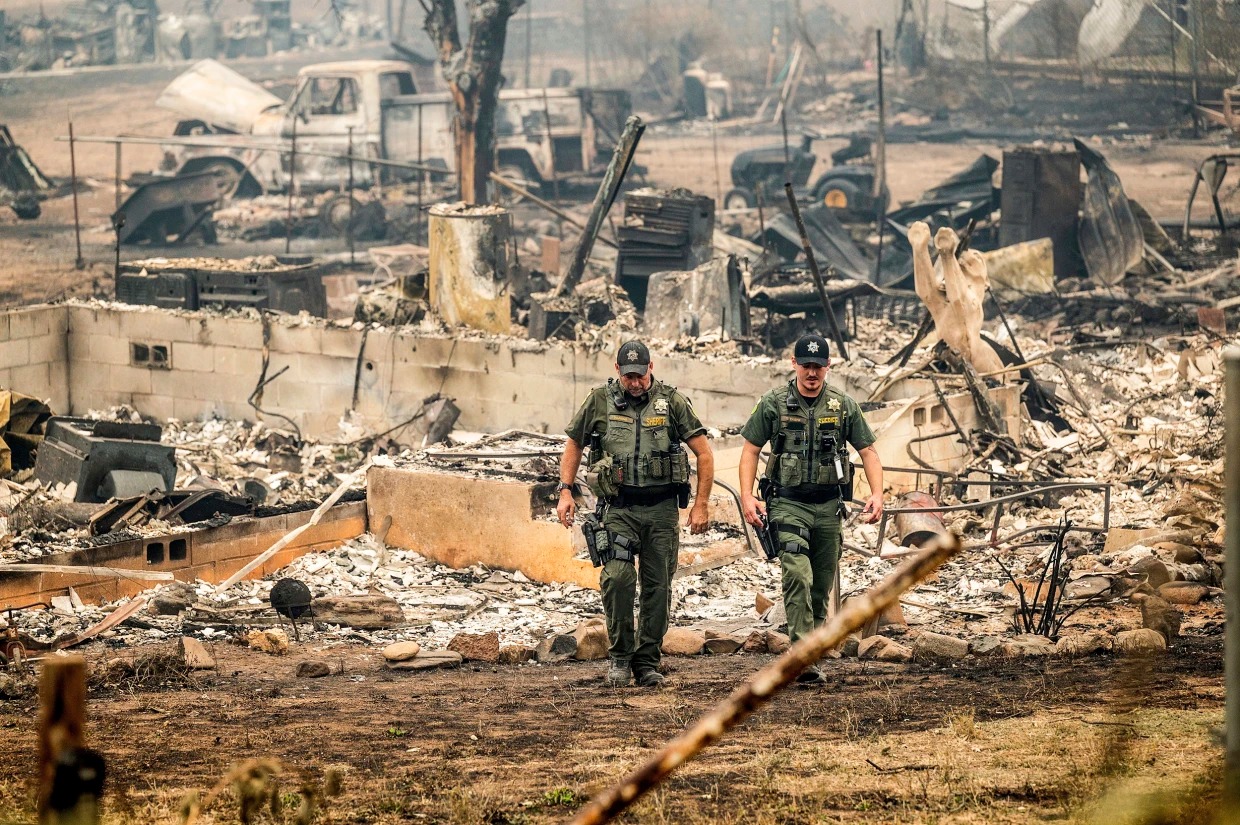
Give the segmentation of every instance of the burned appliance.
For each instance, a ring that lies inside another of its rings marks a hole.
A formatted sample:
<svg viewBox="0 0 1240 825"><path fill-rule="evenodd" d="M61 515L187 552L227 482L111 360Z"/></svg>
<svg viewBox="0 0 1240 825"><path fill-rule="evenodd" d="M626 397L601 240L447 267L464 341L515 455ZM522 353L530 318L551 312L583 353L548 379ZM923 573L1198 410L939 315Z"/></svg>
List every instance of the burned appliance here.
<svg viewBox="0 0 1240 825"><path fill-rule="evenodd" d="M663 191L645 189L630 193L625 198L625 215L623 225L618 229L619 251L617 262L618 283L624 287L639 310L644 310L648 278L656 272L691 270L711 259L713 252L714 200L682 189Z"/></svg>
<svg viewBox="0 0 1240 825"><path fill-rule="evenodd" d="M227 307L256 307L294 315L304 311L318 317L327 317L326 289L323 282L324 268L298 259L283 259L272 256L238 261L210 258L165 259L159 258L121 263L116 284L117 299L125 303L195 310L211 304Z"/></svg>
<svg viewBox="0 0 1240 825"><path fill-rule="evenodd" d="M177 472L174 447L159 443L162 431L158 425L64 417L54 417L49 420L44 441L39 447L35 465L35 479L44 484L76 484L75 501L91 503L142 495L153 490L169 491L173 489Z"/></svg>

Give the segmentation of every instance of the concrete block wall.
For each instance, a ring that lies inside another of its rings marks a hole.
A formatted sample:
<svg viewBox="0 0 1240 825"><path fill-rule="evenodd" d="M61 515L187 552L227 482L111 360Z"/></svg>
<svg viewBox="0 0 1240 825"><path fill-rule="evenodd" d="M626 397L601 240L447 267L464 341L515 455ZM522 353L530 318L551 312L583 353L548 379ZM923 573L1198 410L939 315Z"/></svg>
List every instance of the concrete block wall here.
<svg viewBox="0 0 1240 825"><path fill-rule="evenodd" d="M560 433L588 391L614 373L614 352L594 352L518 339L422 337L406 331L353 328L275 318L270 329L268 378L286 370L264 388L262 409L293 418L307 436L330 439L339 432L339 419L351 409L370 427L379 432L406 422L418 411L424 398L437 392L459 399L461 429L489 432L515 428ZM123 403L158 418L198 419L216 416L254 420L257 415L247 402L261 373L262 325L258 319L163 311L139 307L76 305L68 307L68 354L72 409L76 412ZM721 428L743 424L759 395L786 377L784 365L746 365L676 356L658 356L655 373L688 394L706 425ZM134 363L133 344L166 347L168 368Z"/></svg>
<svg viewBox="0 0 1240 825"><path fill-rule="evenodd" d="M0 312L0 389L7 389L46 401L56 413L65 413L70 407L69 376L69 361L67 347L67 329L69 308L63 305L51 306L43 305Z"/></svg>

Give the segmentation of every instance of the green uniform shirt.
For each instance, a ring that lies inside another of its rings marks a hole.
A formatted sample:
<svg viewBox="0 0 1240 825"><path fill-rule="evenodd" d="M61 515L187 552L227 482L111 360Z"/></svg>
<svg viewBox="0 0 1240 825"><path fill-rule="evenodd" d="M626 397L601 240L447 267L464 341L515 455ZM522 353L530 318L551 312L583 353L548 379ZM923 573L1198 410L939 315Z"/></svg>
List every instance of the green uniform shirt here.
<svg viewBox="0 0 1240 825"><path fill-rule="evenodd" d="M697 435L704 433L706 429L697 416L689 399L678 391L660 382L656 379L649 392L638 399L627 395L627 402L641 418L655 393L656 385L661 385L667 390L670 400L668 413L670 434L675 441L687 441ZM565 431L568 436L580 446L587 447L591 433L606 434L609 413L615 408L607 385L602 385L592 390Z"/></svg>
<svg viewBox="0 0 1240 825"><path fill-rule="evenodd" d="M761 448L770 442L780 430L781 415L787 407L775 394L785 388L780 387L765 394L755 406L741 433L745 440ZM845 440L859 451L871 445L876 441L876 437L867 423L856 401L850 397L841 393L844 399L841 432ZM807 407L794 386L790 390L799 400L808 417L825 408L830 393L824 388L811 406Z"/></svg>

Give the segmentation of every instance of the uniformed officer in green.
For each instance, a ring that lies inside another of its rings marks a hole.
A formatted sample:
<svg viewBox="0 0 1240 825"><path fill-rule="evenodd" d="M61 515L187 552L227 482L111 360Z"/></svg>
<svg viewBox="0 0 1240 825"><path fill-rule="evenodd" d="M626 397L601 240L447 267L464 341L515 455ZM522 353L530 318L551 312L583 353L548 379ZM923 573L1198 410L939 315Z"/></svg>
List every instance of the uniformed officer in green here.
<svg viewBox="0 0 1240 825"><path fill-rule="evenodd" d="M828 594L835 577L841 550L841 518L852 493L852 467L846 445L851 445L859 454L871 494L861 515L871 524L880 518L883 510L883 473L880 459L873 445L875 437L854 399L825 384L829 358L828 343L821 335L805 334L795 344L792 359L796 377L788 384L768 392L758 402L741 433L745 440L739 467L743 511L747 521L757 527L765 513L777 542L782 573L782 588L790 639L795 642L825 621ZM769 442L772 451L760 486L765 503L753 495L760 453ZM797 677L803 682L820 682L825 677L813 666Z"/></svg>
<svg viewBox="0 0 1240 825"><path fill-rule="evenodd" d="M672 577L677 569L680 529L678 508L688 505L689 462L682 441L695 453L697 464L697 491L689 517L691 533L704 533L708 524L707 503L713 483L713 454L703 426L688 399L673 387L655 379L649 349L640 341L628 341L619 348L616 364L617 377L592 390L566 431L569 437L561 460L558 517L565 528L572 528L576 510L572 489L585 448L590 448L587 482L605 507L600 531L592 533L602 550L600 587L609 638L611 663L605 679L611 686L627 686L633 678L639 686L658 687L664 680L658 670L661 644L670 622ZM635 635L633 607L640 580L639 627Z"/></svg>

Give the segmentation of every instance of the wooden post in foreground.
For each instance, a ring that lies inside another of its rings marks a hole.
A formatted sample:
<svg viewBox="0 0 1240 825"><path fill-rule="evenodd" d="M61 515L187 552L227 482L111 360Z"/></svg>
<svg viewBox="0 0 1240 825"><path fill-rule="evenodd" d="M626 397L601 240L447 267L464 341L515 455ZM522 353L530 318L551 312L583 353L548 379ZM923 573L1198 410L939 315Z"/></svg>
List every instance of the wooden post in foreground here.
<svg viewBox="0 0 1240 825"><path fill-rule="evenodd" d="M725 699L626 778L596 797L571 820L571 825L600 825L610 821L645 793L667 778L675 769L695 756L766 703L829 650L896 601L903 592L918 583L963 548L959 537L952 535L937 539L869 591L845 604L840 612L760 670Z"/></svg>
<svg viewBox="0 0 1240 825"><path fill-rule="evenodd" d="M99 802L104 780L104 764L101 756L85 747L86 664L82 656L59 656L44 659L40 685L39 752L40 771L39 816L41 825L97 825L99 818Z"/></svg>

